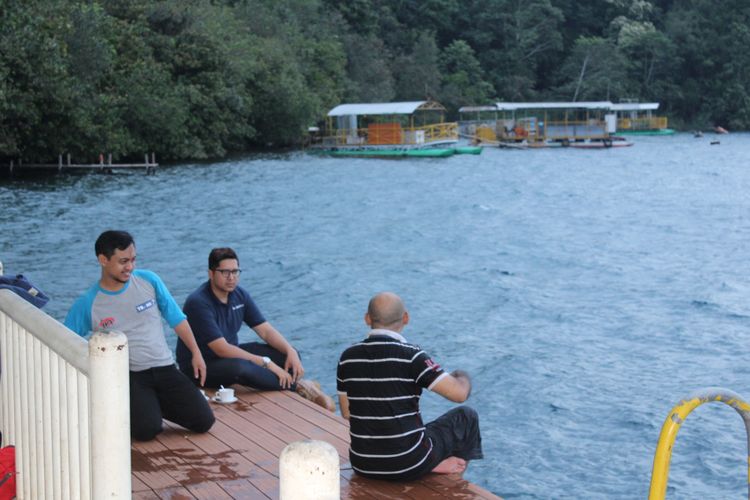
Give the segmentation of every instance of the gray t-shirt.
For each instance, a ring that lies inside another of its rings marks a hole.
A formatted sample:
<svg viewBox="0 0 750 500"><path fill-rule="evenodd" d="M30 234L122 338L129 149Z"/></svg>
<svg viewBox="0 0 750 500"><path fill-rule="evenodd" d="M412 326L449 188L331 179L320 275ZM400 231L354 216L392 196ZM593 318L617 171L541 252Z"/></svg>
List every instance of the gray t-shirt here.
<svg viewBox="0 0 750 500"><path fill-rule="evenodd" d="M65 325L81 336L86 336L96 330L119 331L128 337L130 371L141 371L151 368L172 365L174 360L165 338L162 317L166 320L170 327L174 328L186 318L161 280L155 273L145 270L134 270L130 279L120 291L112 292L102 289L98 282L91 287L73 304L65 320Z"/></svg>

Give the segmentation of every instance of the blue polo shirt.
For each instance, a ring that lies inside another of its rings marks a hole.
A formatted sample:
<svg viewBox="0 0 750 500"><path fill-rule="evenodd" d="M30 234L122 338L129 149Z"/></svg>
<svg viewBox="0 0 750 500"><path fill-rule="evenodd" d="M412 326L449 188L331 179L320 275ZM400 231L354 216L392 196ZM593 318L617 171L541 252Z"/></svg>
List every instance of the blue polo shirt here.
<svg viewBox="0 0 750 500"><path fill-rule="evenodd" d="M229 294L227 304L223 303L212 293L208 280L189 295L184 304L183 309L205 361L220 359L207 344L224 336L228 344L239 345L238 333L243 322L252 328L266 321L248 292L239 286ZM178 339L176 354L178 363L189 363L192 357L190 352L182 341Z"/></svg>

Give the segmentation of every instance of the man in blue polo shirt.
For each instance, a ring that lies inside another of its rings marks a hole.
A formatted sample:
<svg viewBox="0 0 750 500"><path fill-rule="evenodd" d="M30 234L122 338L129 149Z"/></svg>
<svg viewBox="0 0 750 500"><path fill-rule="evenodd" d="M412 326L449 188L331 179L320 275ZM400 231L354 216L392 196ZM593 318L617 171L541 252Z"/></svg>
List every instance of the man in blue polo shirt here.
<svg viewBox="0 0 750 500"><path fill-rule="evenodd" d="M237 255L231 248L213 248L208 257L208 280L188 296L183 308L207 365L206 386L211 387L228 386L235 383L263 390L289 389L334 412L335 404L332 398L324 394L316 383L303 379L304 369L297 351L287 341L264 317L247 291L238 285L241 272ZM176 352L178 363L183 372L190 373L190 353L185 343L179 339ZM238 333L243 323L247 324L264 342L239 343Z"/></svg>
<svg viewBox="0 0 750 500"><path fill-rule="evenodd" d="M144 441L152 439L162 431L162 417L195 432L207 432L214 423L214 416L203 395L188 377L194 378L203 384L206 376L206 366L186 318L159 277L151 271L135 269L136 251L132 236L124 231L104 231L95 242L95 250L101 269L101 278L74 303L67 315L64 325L83 337L96 330L117 330L127 335L129 350L131 435L134 439ZM189 369L187 377L177 369L163 331L162 316L187 348Z"/></svg>

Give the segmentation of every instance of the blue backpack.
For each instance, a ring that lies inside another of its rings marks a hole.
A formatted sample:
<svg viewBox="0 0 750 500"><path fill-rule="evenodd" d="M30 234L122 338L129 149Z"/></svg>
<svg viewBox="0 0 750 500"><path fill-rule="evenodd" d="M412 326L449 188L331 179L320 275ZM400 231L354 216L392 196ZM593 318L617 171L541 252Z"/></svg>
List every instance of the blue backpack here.
<svg viewBox="0 0 750 500"><path fill-rule="evenodd" d="M43 292L32 284L27 278L20 274L13 276L0 275L0 289L8 289L14 292L38 308L42 308L49 301L49 297Z"/></svg>

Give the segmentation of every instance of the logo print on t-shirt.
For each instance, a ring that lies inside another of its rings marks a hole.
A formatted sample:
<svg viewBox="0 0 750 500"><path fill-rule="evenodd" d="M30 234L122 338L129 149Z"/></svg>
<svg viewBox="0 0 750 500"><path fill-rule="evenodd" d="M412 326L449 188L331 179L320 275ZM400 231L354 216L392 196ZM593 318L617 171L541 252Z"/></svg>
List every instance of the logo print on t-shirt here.
<svg viewBox="0 0 750 500"><path fill-rule="evenodd" d="M155 304L155 300L153 299L149 299L149 300L143 303L136 306L136 310L140 313L154 306Z"/></svg>
<svg viewBox="0 0 750 500"><path fill-rule="evenodd" d="M426 363L427 367L431 369L433 371L437 371L441 369L440 365L439 364L434 362L432 359L428 359L425 363Z"/></svg>
<svg viewBox="0 0 750 500"><path fill-rule="evenodd" d="M110 328L114 325L115 321L115 317L106 317L99 321L98 328L101 329L105 330Z"/></svg>

